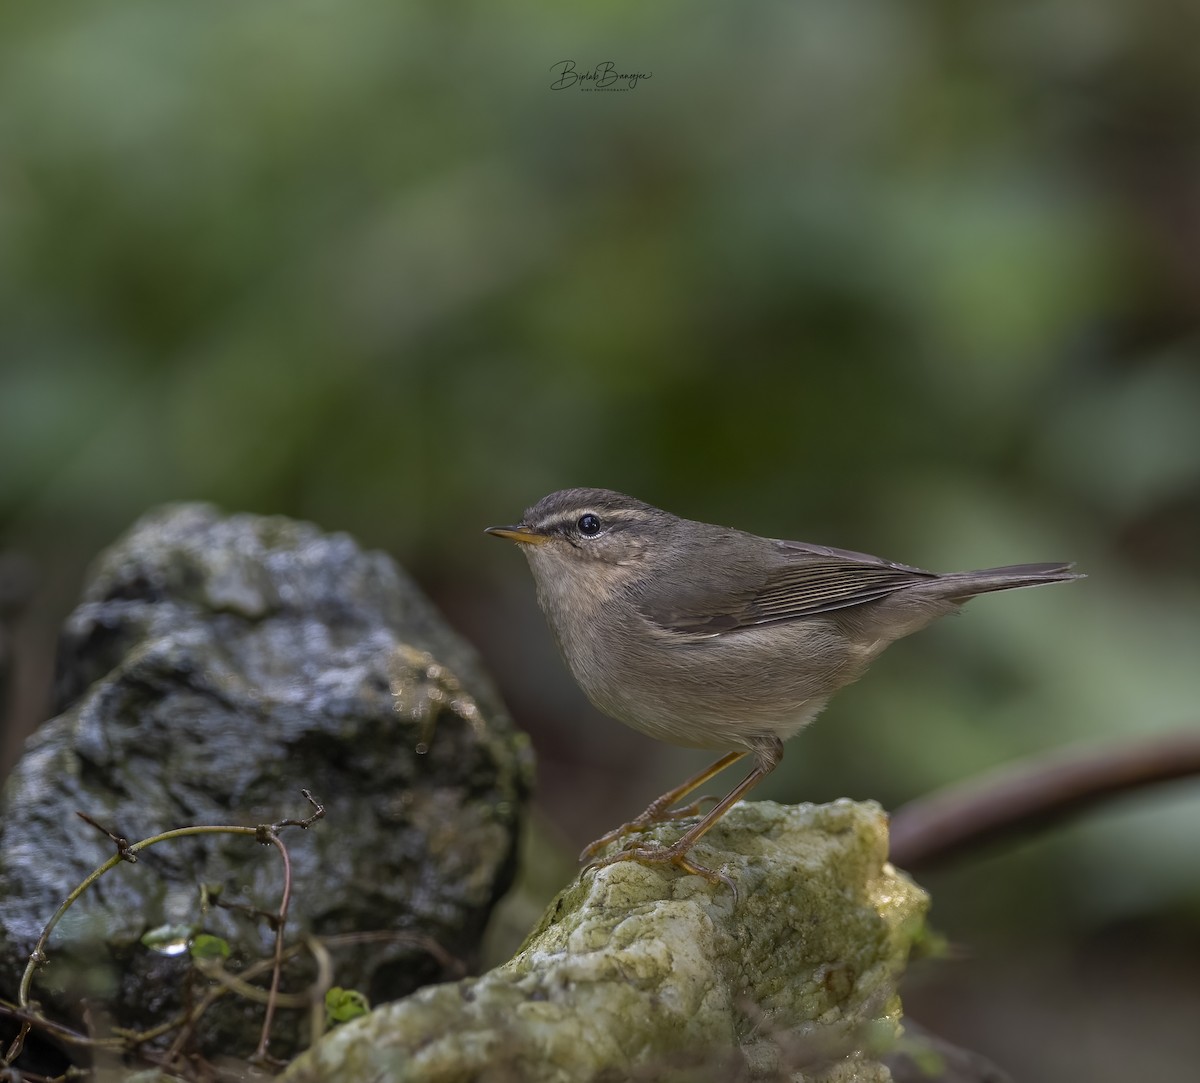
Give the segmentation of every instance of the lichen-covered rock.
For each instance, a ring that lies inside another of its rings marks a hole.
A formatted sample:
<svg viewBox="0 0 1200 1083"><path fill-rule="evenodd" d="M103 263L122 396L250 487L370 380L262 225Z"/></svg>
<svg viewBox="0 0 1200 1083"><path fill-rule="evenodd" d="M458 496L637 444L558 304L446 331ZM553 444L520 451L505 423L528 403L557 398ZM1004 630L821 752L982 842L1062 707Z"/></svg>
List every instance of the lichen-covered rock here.
<svg viewBox="0 0 1200 1083"><path fill-rule="evenodd" d="M699 846L699 861L723 865L738 886L738 897L697 877L626 861L586 874L560 894L514 959L479 978L427 988L335 1030L290 1066L286 1083L378 1083L474 1081L481 1083L574 1083L628 1080L812 1080L874 1083L891 1078L877 1056L895 1038L900 1008L895 986L927 904L924 892L887 863L886 818L877 805L840 801L823 807L738 804ZM666 844L678 835L678 826L658 828L649 835Z"/></svg>
<svg viewBox="0 0 1200 1083"><path fill-rule="evenodd" d="M79 809L133 841L175 827L204 823L249 825L308 815L301 787L326 804L327 817L311 830L284 832L294 868L290 926L324 934L388 929L427 937L469 964L492 904L509 883L531 764L527 742L514 728L472 651L451 633L413 584L383 554L363 552L351 538L278 517L223 516L207 505L181 505L151 513L100 559L61 640L58 683L59 715L32 738L0 800L0 989L10 999L40 929L75 884L112 853L112 843L73 815ZM50 960L34 984L33 995L54 1012L77 1019L84 995L98 1013L130 1028L163 1021L177 1007L188 962L143 948L142 934L167 922L198 926L232 941L235 965L269 954L273 936L263 919L224 909L200 910L200 884L222 885L222 901L241 901L272 912L279 906L282 879L280 855L245 838L208 834L162 844L110 872L72 908L50 942ZM383 1001L456 973L412 942L379 941L334 952L336 982ZM263 1007L229 998L204 1019L204 1046L244 1055L253 1051ZM280 1034L303 1013L282 1013Z"/></svg>

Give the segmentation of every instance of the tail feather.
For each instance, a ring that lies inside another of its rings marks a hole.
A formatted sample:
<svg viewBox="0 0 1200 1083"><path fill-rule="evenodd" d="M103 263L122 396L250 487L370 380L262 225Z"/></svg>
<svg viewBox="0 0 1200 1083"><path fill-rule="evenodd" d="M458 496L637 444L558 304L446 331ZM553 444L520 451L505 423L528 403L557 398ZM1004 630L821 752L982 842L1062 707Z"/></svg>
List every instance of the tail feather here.
<svg viewBox="0 0 1200 1083"><path fill-rule="evenodd" d="M1017 565L950 574L939 576L931 585L935 586L938 595L953 600L964 600L974 595L988 592L1034 586L1085 578L1084 574L1071 571L1072 563L1036 563Z"/></svg>

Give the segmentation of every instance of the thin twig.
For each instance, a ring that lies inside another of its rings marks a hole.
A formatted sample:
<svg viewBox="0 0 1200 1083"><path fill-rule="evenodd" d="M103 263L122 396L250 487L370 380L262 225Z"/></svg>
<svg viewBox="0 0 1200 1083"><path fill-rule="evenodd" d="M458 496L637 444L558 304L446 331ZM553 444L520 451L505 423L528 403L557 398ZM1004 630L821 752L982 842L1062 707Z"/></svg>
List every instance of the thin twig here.
<svg viewBox="0 0 1200 1083"><path fill-rule="evenodd" d="M47 959L45 949L52 932L69 908L101 877L122 861L139 851L157 843L177 838L197 835L221 833L255 835L259 829L237 825L202 825L176 829L156 835L127 846L94 870L69 893L44 928L30 955L19 986L18 1003L21 1008L29 1008L29 993L34 973ZM30 1022L25 1022L5 1053L4 1062L10 1064L19 1056L31 1026Z"/></svg>
<svg viewBox="0 0 1200 1083"><path fill-rule="evenodd" d="M170 830L130 844L128 840L85 813L76 812L80 818L109 837L116 844L117 852L78 884L63 901L43 929L28 959L18 990L18 1006L23 1012L30 1008L29 994L34 974L47 960L46 946L54 929L70 907L101 877L122 861L136 863L136 853L156 844L178 838L208 834L252 835L263 843L275 845L283 855L285 876L283 896L276 927L276 947L273 963L272 997L277 996L282 955L282 935L291 893L291 866L288 851L276 834L278 830L291 825L306 829L325 816L325 808L314 799L306 788L301 793L315 810L307 819L285 819L273 824L250 827L239 825L200 825ZM34 1021L27 1016L5 1053L2 1064L9 1065L19 1056ZM274 1007L269 997L266 1024L259 1051L264 1053Z"/></svg>
<svg viewBox="0 0 1200 1083"><path fill-rule="evenodd" d="M273 830L278 831L284 827L293 826L306 830L325 816L325 807L314 799L309 789L301 789L302 796L310 803L314 810L309 817L302 819L286 818L271 825Z"/></svg>
<svg viewBox="0 0 1200 1083"><path fill-rule="evenodd" d="M1048 757L1033 758L912 801L894 812L891 819L890 860L906 869L925 868L966 850L1005 836L1051 823L1113 797L1163 782L1200 775L1200 732L1187 732L1098 747L1072 748Z"/></svg>
<svg viewBox="0 0 1200 1083"><path fill-rule="evenodd" d="M283 939L290 902L292 882L291 863L287 848L272 830L268 830L265 834L268 841L279 850L284 865L284 882L275 933L274 963L260 1040L252 1061L266 1061L271 1030L279 992L283 959Z"/></svg>
<svg viewBox="0 0 1200 1083"><path fill-rule="evenodd" d="M317 975L308 992L310 1003L310 1046L315 1045L324 1032L326 1016L325 1005L325 997L333 983L333 966L330 954L325 945L315 936L306 935L304 942L316 963Z"/></svg>
<svg viewBox="0 0 1200 1083"><path fill-rule="evenodd" d="M464 977L468 971L466 965L462 960L448 952L435 941L423 935L404 931L377 930L327 935L320 938L327 947L335 948L368 943L403 943L423 950L432 956L443 966Z"/></svg>
<svg viewBox="0 0 1200 1083"><path fill-rule="evenodd" d="M250 1002L266 1006L272 1003L272 995L270 991L250 983L243 974L236 974L226 970L219 960L196 961L196 968L204 977L225 987L228 991L237 995ZM275 991L274 1002L277 1007L300 1009L309 1006L309 993L286 993ZM276 962L273 958L264 962L268 964L264 969L275 968Z"/></svg>
<svg viewBox="0 0 1200 1083"><path fill-rule="evenodd" d="M400 942L424 949L446 967L465 972L462 963L429 938L412 933L383 931L337 934L321 939L307 935L303 944L284 948L284 937L292 889L291 855L276 833L285 826L306 829L326 815L324 809L307 790L301 791L315 811L305 819L287 819L251 828L239 825L202 825L168 831L133 844L84 813L80 817L108 836L117 847L117 853L85 878L64 901L46 925L31 955L21 982L20 1006L0 1002L0 1013L21 1021L23 1027L6 1054L6 1064L19 1056L29 1031L34 1024L66 1043L95 1049L132 1050L177 1028L181 1030L164 1056L144 1054L149 1060L169 1067L177 1063L198 1022L215 1001L230 992L267 1005L266 1017L255 1060L267 1062L272 1019L277 1007L310 1009L310 1030L314 1042L325 1028L324 995L331 986L333 971L328 948L375 942ZM262 911L276 930L275 948L271 960L260 960L235 976L218 964L206 966L197 961L198 970L217 984L195 1005L166 1022L139 1032L114 1027L113 1037L102 1039L86 1036L42 1017L28 1002L33 973L46 961L46 946L53 931L69 907L99 878L121 861L136 861L136 853L157 843L181 837L216 833L254 835L259 842L279 848L284 865L284 886L278 912ZM279 991L283 962L308 949L317 965L317 978L304 994L284 994ZM268 970L272 973L270 988L264 992L249 981Z"/></svg>
<svg viewBox="0 0 1200 1083"><path fill-rule="evenodd" d="M235 990L231 984L217 984L207 992L191 1011L176 1017L171 1021L145 1032L116 1031L132 1045L141 1044L181 1026L187 1027L161 1060L168 1066L176 1060L198 1022L214 1003ZM406 943L425 950L445 966L455 969L461 976L466 970L464 964L427 937L407 932L367 931L359 933L335 934L319 938L310 938L318 945L333 949L366 943L387 942ZM275 967L275 958L259 961L249 966L237 976L244 984ZM304 943L291 945L284 953L285 963L307 949L312 951L318 967L318 983L321 979L322 962L320 954L310 946L307 937ZM320 993L323 1010L324 989Z"/></svg>
<svg viewBox="0 0 1200 1083"><path fill-rule="evenodd" d="M183 1048L198 1022L216 1002L232 992L263 1003L267 992L248 984L253 979L275 968L277 960L273 957L252 964L236 976L222 970L219 975L201 970L217 983L192 1008L155 1027L142 1031L113 1028L113 1038L98 1039L89 1037L0 1000L0 1014L31 1023L66 1043L83 1047L130 1051L181 1027L186 1028L166 1053L159 1055L142 1054L150 1061L169 1067L177 1063ZM317 977L306 994L279 995L278 1006L299 1007L310 1004L310 1029L313 1043L323 1033L325 1025L324 995L332 983L332 966L329 950L371 943L401 943L425 950L444 966L462 975L466 973L465 964L428 937L410 932L378 930L337 934L320 937L306 935L304 941L286 948L283 956L285 963L307 949L317 965Z"/></svg>
<svg viewBox="0 0 1200 1083"><path fill-rule="evenodd" d="M86 813L76 810L75 815L107 836L116 846L118 856L131 863L137 863L137 856L130 852L130 845L128 839L102 824Z"/></svg>
<svg viewBox="0 0 1200 1083"><path fill-rule="evenodd" d="M303 789L302 794L315 811L308 817L303 819L288 818L271 825L260 825L258 837L259 841L274 845L279 851L284 865L284 880L279 910L274 922L275 934L274 962L261 1035L252 1062L267 1062L271 1028L278 1001L284 953L284 937L292 889L292 872L289 852L278 836L278 831L284 827L293 826L306 830L325 815L325 807L315 800L307 789Z"/></svg>
<svg viewBox="0 0 1200 1083"><path fill-rule="evenodd" d="M0 1001L0 1015L38 1028L64 1044L89 1048L105 1048L117 1050L124 1048L126 1043L119 1037L100 1039L90 1037L61 1024L45 1018L32 1009L21 1009L7 1002Z"/></svg>

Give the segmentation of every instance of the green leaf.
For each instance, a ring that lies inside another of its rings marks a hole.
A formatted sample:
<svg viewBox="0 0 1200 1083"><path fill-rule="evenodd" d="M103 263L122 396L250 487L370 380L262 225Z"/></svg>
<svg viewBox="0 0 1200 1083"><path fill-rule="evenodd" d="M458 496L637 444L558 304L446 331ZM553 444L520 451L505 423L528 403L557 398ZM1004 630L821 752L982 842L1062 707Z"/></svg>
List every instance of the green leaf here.
<svg viewBox="0 0 1200 1083"><path fill-rule="evenodd" d="M325 994L325 1001L327 1024L331 1026L343 1023L366 1014L370 1009L369 1002L365 995L358 991L334 986Z"/></svg>
<svg viewBox="0 0 1200 1083"><path fill-rule="evenodd" d="M231 950L227 941L222 938L209 934L199 934L193 940L190 946L190 951L192 958L198 961L225 959L229 957Z"/></svg>

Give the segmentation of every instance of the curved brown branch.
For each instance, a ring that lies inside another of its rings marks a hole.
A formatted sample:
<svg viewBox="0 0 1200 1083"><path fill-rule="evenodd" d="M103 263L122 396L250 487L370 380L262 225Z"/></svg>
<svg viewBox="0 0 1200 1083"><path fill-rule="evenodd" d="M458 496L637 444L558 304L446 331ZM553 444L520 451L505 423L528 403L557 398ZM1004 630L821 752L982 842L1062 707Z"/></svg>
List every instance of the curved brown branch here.
<svg viewBox="0 0 1200 1083"><path fill-rule="evenodd" d="M994 839L1044 826L1112 797L1159 783L1192 776L1200 776L1200 732L1188 732L1103 746L1075 747L1048 757L1037 757L914 800L892 813L890 855L892 862L905 869L925 868Z"/></svg>
<svg viewBox="0 0 1200 1083"><path fill-rule="evenodd" d="M290 855L277 834L284 827L308 828L325 816L325 808L304 788L302 794L314 811L305 819L283 819L274 824L261 824L256 827L236 825L200 825L170 830L130 844L129 840L82 811L75 814L111 839L116 847L116 853L79 883L63 901L44 927L28 959L18 990L18 1011L26 1014L19 1029L0 1059L0 1069L7 1069L22 1052L24 1042L34 1025L42 1023L37 1014L30 1011L30 991L34 974L48 959L46 950L51 934L69 908L100 878L122 861L137 863L137 851L169 840L196 835L215 834L251 835L261 843L276 846L281 855L284 868L284 884L279 912L270 915L276 936L271 985L267 995L264 1025L257 1056L265 1058L276 1004L279 997L280 974L284 955L283 940L292 888ZM188 1015L183 1022L183 1028L168 1056L173 1059L181 1050L196 1020Z"/></svg>
<svg viewBox="0 0 1200 1083"><path fill-rule="evenodd" d="M284 952L284 936L292 890L292 871L290 855L286 847L272 829L266 832L267 841L278 849L282 859L284 871L283 890L275 928L274 963L260 1040L254 1058L261 1062L267 1060L271 1029L279 994ZM308 823L299 824L307 829Z"/></svg>

